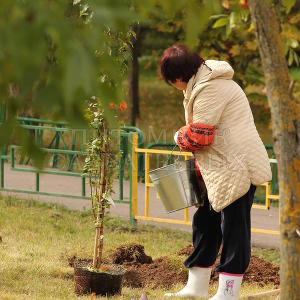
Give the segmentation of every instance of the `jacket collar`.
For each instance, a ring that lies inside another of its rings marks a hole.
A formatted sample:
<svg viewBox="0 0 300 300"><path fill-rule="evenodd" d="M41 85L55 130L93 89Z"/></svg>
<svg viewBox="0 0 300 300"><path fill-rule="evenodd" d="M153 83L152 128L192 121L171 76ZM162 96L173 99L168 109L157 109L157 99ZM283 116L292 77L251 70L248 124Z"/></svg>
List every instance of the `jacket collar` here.
<svg viewBox="0 0 300 300"><path fill-rule="evenodd" d="M187 86L185 90L183 90L184 99L183 103L184 107L186 103L190 100L193 88L195 87L195 85L206 81L209 80L210 75L212 71L204 62L198 69L196 74L191 77L187 84Z"/></svg>
<svg viewBox="0 0 300 300"><path fill-rule="evenodd" d="M191 92L195 82L195 78L197 74L196 74L192 76L188 82L187 85L186 89L184 90L183 91L184 96L185 100L188 100L190 98ZM198 74L199 70L199 68L197 72Z"/></svg>

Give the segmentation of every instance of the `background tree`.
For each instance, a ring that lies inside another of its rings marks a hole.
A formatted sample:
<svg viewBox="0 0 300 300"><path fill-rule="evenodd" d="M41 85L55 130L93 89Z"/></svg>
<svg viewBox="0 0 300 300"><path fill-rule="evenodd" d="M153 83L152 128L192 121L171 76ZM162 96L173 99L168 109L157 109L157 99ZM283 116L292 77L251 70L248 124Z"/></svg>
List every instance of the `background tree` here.
<svg viewBox="0 0 300 300"><path fill-rule="evenodd" d="M133 35L131 39L128 44L128 47L131 55L129 59L129 74L128 78L129 90L130 114L130 124L135 127L136 123L136 119L140 116L139 105L139 64L138 59L140 50L141 34L141 26L138 24L133 24L132 27Z"/></svg>
<svg viewBox="0 0 300 300"><path fill-rule="evenodd" d="M293 85L290 79L287 64L284 53L284 47L280 34L280 26L276 12L276 6L269 1L249 0L249 6L256 33L261 58L265 76L268 100L271 110L273 130L273 135L275 151L278 162L280 191L281 251L281 299L300 299L300 190L300 111L299 102L293 96ZM290 9L295 3L295 1L284 1Z"/></svg>

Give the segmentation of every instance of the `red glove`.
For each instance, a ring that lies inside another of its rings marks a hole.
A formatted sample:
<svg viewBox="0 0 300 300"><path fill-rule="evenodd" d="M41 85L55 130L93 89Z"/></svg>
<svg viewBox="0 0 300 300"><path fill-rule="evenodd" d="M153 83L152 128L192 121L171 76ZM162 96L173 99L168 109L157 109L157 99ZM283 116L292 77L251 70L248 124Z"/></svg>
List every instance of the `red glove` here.
<svg viewBox="0 0 300 300"><path fill-rule="evenodd" d="M188 151L195 151L200 150L210 145L211 144L215 134L214 126L204 124L200 123L191 123L187 125L180 128L178 133L177 142L177 143L181 150Z"/></svg>

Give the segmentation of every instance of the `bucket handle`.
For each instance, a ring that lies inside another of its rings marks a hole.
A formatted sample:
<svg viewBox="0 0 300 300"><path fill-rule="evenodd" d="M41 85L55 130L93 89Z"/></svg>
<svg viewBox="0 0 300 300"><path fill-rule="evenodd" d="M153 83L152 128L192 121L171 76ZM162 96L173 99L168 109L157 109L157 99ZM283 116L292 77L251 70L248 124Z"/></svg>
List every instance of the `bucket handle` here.
<svg viewBox="0 0 300 300"><path fill-rule="evenodd" d="M164 165L165 166L170 164L170 159L173 154L174 156L176 155L174 154L173 153L174 149L178 146L177 145L176 143L172 150L171 152L172 153L168 155L167 158L167 159ZM179 159L179 155L178 155L174 162L174 163L178 163ZM181 150L179 146L179 150L181 154Z"/></svg>
<svg viewBox="0 0 300 300"><path fill-rule="evenodd" d="M171 155L173 155L173 152L177 145L177 143L173 148L170 155L169 156L167 160L167 163L169 163L169 158L170 160ZM179 177L182 185L184 186L184 184L180 171L179 173ZM178 155L174 162L176 165L179 161L179 155ZM184 189L185 199L187 199L188 195L187 197L187 192L185 188ZM180 153L182 152L180 146L179 149Z"/></svg>

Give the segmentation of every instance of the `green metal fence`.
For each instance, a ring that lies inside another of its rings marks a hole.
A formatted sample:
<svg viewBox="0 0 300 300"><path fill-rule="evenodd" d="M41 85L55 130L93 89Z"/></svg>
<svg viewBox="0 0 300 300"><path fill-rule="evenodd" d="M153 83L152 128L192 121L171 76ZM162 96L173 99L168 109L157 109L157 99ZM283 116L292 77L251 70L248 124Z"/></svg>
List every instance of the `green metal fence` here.
<svg viewBox="0 0 300 300"><path fill-rule="evenodd" d="M16 145L12 145L9 147L10 151L10 155L2 155L0 159L1 170L0 177L0 185L1 191L20 193L37 194L50 196L63 197L75 198L80 199L87 199L91 198L86 194L86 177L79 172L64 171L57 169L49 169L39 170L33 167L22 166L16 165L16 158L15 154L16 150L20 149L21 147ZM40 190L40 174L46 174L68 176L81 177L81 195L76 195L68 193L64 193L46 192ZM31 190L11 188L6 187L5 182L5 161L10 161L10 169L13 171L27 173L35 173L35 190ZM48 153L52 154L77 155L82 157L86 156L86 152L73 150L54 149L42 148L42 150ZM130 204L130 198L125 198L123 194L123 173L119 167L119 182L122 182L122 187L119 192L119 198L114 200L114 202L119 203Z"/></svg>
<svg viewBox="0 0 300 300"><path fill-rule="evenodd" d="M46 120L33 118L23 117L18 117L18 122L19 121L23 128L27 129L34 136L36 144L42 147L53 149L76 150L76 144L80 143L82 145L86 144L87 138L87 131L80 129L72 129L68 128L66 122L58 122L50 120ZM68 161L68 171L73 171L75 161L78 157L76 153L69 154L65 154ZM52 168L58 168L58 157L59 153L54 153L53 155ZM51 133L50 140L46 146L44 138L45 132ZM24 164L22 163L28 164L31 158L27 158L26 162L24 156L21 156L19 163ZM67 142L65 135L68 134L71 141L70 143Z"/></svg>
<svg viewBox="0 0 300 300"><path fill-rule="evenodd" d="M86 153L83 146L87 141L92 132L87 130L77 129L71 129L66 127L67 123L32 118L18 117L19 122L23 128L29 131L37 144L44 151L51 157L51 167L43 170L39 170L29 165L30 157L26 157L22 155L17 156L16 153L22 149L19 145L9 145L7 153L0 152L0 187L1 191L21 193L36 194L60 197L68 197L82 199L89 199L86 193L86 177L82 176L80 166L74 171L74 162L76 158L83 163ZM119 192L118 199L113 199L117 203L130 203L130 197L124 197L123 185L125 174L125 166L128 170L128 176L130 180L130 150L130 136L135 132L140 132L141 146L143 142L143 137L142 133L138 128L130 127L122 127L121 130L113 131L119 141L121 156L119 168ZM46 174L68 176L81 177L81 195L76 195L65 193L46 192L40 190L40 174ZM5 162L9 162L10 171L29 173L35 173L35 190L20 189L7 187L5 183ZM58 163L59 156L65 157L67 161L67 167L64 169L59 168ZM65 138L67 134L71 137L68 142ZM47 133L48 141L44 138Z"/></svg>

